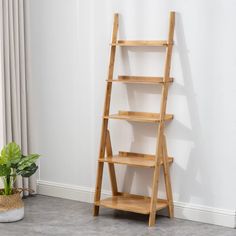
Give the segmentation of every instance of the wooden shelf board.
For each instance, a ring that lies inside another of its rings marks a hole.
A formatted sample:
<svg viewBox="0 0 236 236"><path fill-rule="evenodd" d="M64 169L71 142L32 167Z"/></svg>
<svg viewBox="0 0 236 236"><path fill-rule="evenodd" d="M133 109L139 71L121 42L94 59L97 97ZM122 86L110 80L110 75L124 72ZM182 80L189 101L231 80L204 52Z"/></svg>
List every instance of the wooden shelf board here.
<svg viewBox="0 0 236 236"><path fill-rule="evenodd" d="M116 164L121 164L130 166L145 167L155 167L155 155L143 154L127 152L119 152L119 154L111 157L107 157L102 159L98 159L99 162L104 162ZM168 161L170 164L173 163L173 157L168 157ZM163 162L160 163L163 164Z"/></svg>
<svg viewBox="0 0 236 236"><path fill-rule="evenodd" d="M149 46L157 46L159 47L168 46L168 41L164 40L119 40L115 43L113 43L110 45L117 46L146 46L144 47Z"/></svg>
<svg viewBox="0 0 236 236"><path fill-rule="evenodd" d="M164 84L163 77L152 77L136 76L119 76L118 79L108 80L106 81L110 82L114 82L127 83L144 84ZM171 83L169 82L173 82L173 78L169 78L166 82Z"/></svg>
<svg viewBox="0 0 236 236"><path fill-rule="evenodd" d="M151 203L150 197L140 196L138 195L127 194L123 195L120 195L111 197L98 201L95 202L95 205L120 210L138 213L143 214L149 214L150 212L150 201ZM161 200L157 200L156 210L159 210L167 207L168 205L166 201Z"/></svg>
<svg viewBox="0 0 236 236"><path fill-rule="evenodd" d="M123 120L139 122L152 123L156 123L160 122L160 114L158 113L150 113L142 112L124 111L119 111L118 114L113 114L108 116L104 116L105 119L119 119ZM173 119L173 115L171 114L166 114L164 120L167 121L171 120Z"/></svg>

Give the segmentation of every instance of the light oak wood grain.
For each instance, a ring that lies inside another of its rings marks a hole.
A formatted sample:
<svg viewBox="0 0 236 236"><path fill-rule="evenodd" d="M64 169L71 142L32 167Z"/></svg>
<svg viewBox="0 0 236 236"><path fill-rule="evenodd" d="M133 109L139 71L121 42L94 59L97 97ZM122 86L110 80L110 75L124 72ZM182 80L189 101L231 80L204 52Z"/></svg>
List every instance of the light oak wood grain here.
<svg viewBox="0 0 236 236"><path fill-rule="evenodd" d="M149 123L159 123L161 120L161 115L158 113L137 112L132 111L119 111L118 114L112 114L108 116L104 116L105 119L117 119L131 121ZM164 121L169 121L173 119L173 115L171 114L165 114Z"/></svg>
<svg viewBox="0 0 236 236"><path fill-rule="evenodd" d="M165 122L173 119L173 114L166 114L167 99L169 86L174 80L170 77L171 59L172 51L175 20L175 13L171 11L169 26L168 40L117 40L118 24L118 14L114 15L113 31L112 36L112 40L110 52L110 58L104 107L100 146L98 161L97 175L94 202L94 216L98 215L100 206L121 210L134 212L144 214L149 214L149 226L155 225L156 211L168 207L170 217L174 217L173 203L169 166L173 162L173 158L168 156L166 140L164 132L165 126ZM117 46L160 46L166 48L166 53L164 73L163 77L137 76L132 76L126 75L118 76L118 79L113 79L116 49ZM108 128L108 121L111 119L116 119L130 121L149 123L158 123L157 136L156 151L155 155L130 152L120 152L116 155L113 155L110 134ZM113 82L136 84L159 84L162 88L160 113L154 113L131 111L120 111L116 114L109 114L112 88ZM143 196L127 193L123 193L118 191L114 164L120 164L129 166L144 167L149 167L153 171L152 188L151 196ZM104 163L108 163L112 192L112 197L101 200L101 191ZM161 166L163 169L167 199L158 199L158 189L160 172ZM105 158L105 149L107 155Z"/></svg>
<svg viewBox="0 0 236 236"><path fill-rule="evenodd" d="M150 203L151 199L149 197L133 195L121 195L119 196L115 196L102 200L95 202L95 205L99 206L103 206L109 208L117 209L120 210L133 212L143 214L149 214L150 212ZM156 200L155 202L155 206L156 210L159 210L167 207L168 204L165 202Z"/></svg>
<svg viewBox="0 0 236 236"><path fill-rule="evenodd" d="M99 201L101 196L101 191L103 172L103 167L104 163L102 162L98 162L97 172L96 185L95 191L94 202ZM101 138L100 144L99 159L103 159L105 155L106 139L108 124L108 120L107 119L103 119L102 125ZM104 116L105 116L109 115L110 105L112 87L112 83L107 83L105 100L104 105ZM108 73L108 80L110 80L113 78L114 66L116 50L116 46L111 46L110 53L110 59ZM116 43L117 39L118 25L118 14L115 14L114 17L113 29L112 36L112 43ZM94 206L94 216L97 216L99 213L99 206L95 205Z"/></svg>
<svg viewBox="0 0 236 236"><path fill-rule="evenodd" d="M123 76L118 76L118 79L107 80L107 82L115 82L122 83L139 84L161 84L165 83L163 77L159 77L143 76L131 76L121 75ZM173 82L173 78L169 78L166 82L167 83L171 83Z"/></svg>
<svg viewBox="0 0 236 236"><path fill-rule="evenodd" d="M159 47L168 46L168 41L162 40L118 40L117 43L112 43L112 45L121 46L140 46L145 47L150 46L154 47L155 46Z"/></svg>
<svg viewBox="0 0 236 236"><path fill-rule="evenodd" d="M101 159L99 159L99 162L104 162L117 164L121 164L130 166L145 167L150 167L154 168L155 166L155 155L143 154L139 153L127 152L119 152L119 154L114 156ZM173 157L167 157L167 160L169 164L173 162ZM160 163L162 166L164 163L163 159Z"/></svg>
<svg viewBox="0 0 236 236"><path fill-rule="evenodd" d="M156 163L155 170L153 176L152 192L151 199L150 211L149 222L149 226L153 226L155 223L156 213L155 200L158 194L159 175L160 173L160 163L163 158L163 152L162 154L164 131L165 121L168 90L168 84L164 83L162 87L162 96L161 100L160 117L160 121L158 129L157 139L156 156ZM173 39L175 22L175 12L171 12L170 15L169 26L168 41L168 45L166 49L166 53L164 71L164 81L167 81L169 79L171 64L171 59L173 43ZM170 191L168 188L166 191Z"/></svg>

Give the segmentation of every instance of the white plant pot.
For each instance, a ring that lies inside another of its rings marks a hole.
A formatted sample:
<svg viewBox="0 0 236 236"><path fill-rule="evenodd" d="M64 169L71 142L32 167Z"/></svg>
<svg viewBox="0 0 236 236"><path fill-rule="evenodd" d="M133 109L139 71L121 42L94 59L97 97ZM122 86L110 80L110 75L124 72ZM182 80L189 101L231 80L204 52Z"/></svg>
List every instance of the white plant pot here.
<svg viewBox="0 0 236 236"><path fill-rule="evenodd" d="M0 195L0 221L1 223L6 222L13 222L18 221L24 218L24 204L21 197L20 192L16 191L15 192L15 193L11 195Z"/></svg>

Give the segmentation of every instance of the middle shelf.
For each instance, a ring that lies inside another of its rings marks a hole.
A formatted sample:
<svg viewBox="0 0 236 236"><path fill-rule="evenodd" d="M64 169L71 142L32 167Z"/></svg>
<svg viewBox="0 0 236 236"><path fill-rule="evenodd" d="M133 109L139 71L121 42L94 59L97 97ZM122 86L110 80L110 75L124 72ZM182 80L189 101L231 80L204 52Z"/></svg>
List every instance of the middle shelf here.
<svg viewBox="0 0 236 236"><path fill-rule="evenodd" d="M104 162L117 164L121 164L130 166L145 167L155 167L155 155L144 154L128 152L119 152L119 154L111 157L107 157L102 159L98 159L99 162ZM173 161L173 157L168 157L168 159L167 159L170 165ZM163 162L159 163L162 164L163 164Z"/></svg>
<svg viewBox="0 0 236 236"><path fill-rule="evenodd" d="M139 112L129 111L119 111L118 114L114 114L106 116L104 116L104 119L119 119L123 120L140 122L151 123L159 123L160 121L160 114L158 113ZM164 118L165 121L169 121L173 119L173 114L166 114Z"/></svg>

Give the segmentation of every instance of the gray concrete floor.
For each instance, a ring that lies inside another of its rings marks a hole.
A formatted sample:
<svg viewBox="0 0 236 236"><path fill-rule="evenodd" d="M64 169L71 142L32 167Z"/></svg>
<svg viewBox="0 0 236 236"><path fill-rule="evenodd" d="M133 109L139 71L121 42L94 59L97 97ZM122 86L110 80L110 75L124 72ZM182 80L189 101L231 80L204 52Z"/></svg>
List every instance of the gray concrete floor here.
<svg viewBox="0 0 236 236"><path fill-rule="evenodd" d="M170 219L166 217L158 217L156 226L151 228L147 227L148 220L147 216L101 208L99 217L92 217L92 205L90 204L74 201L38 195L36 196L25 199L25 218L21 221L13 223L0 223L0 235L8 236L14 236L57 235L69 235L67 236L81 235L85 236L90 235L103 235L142 236L146 235L165 236L223 236L236 236L236 230L228 228L195 222L176 219Z"/></svg>

